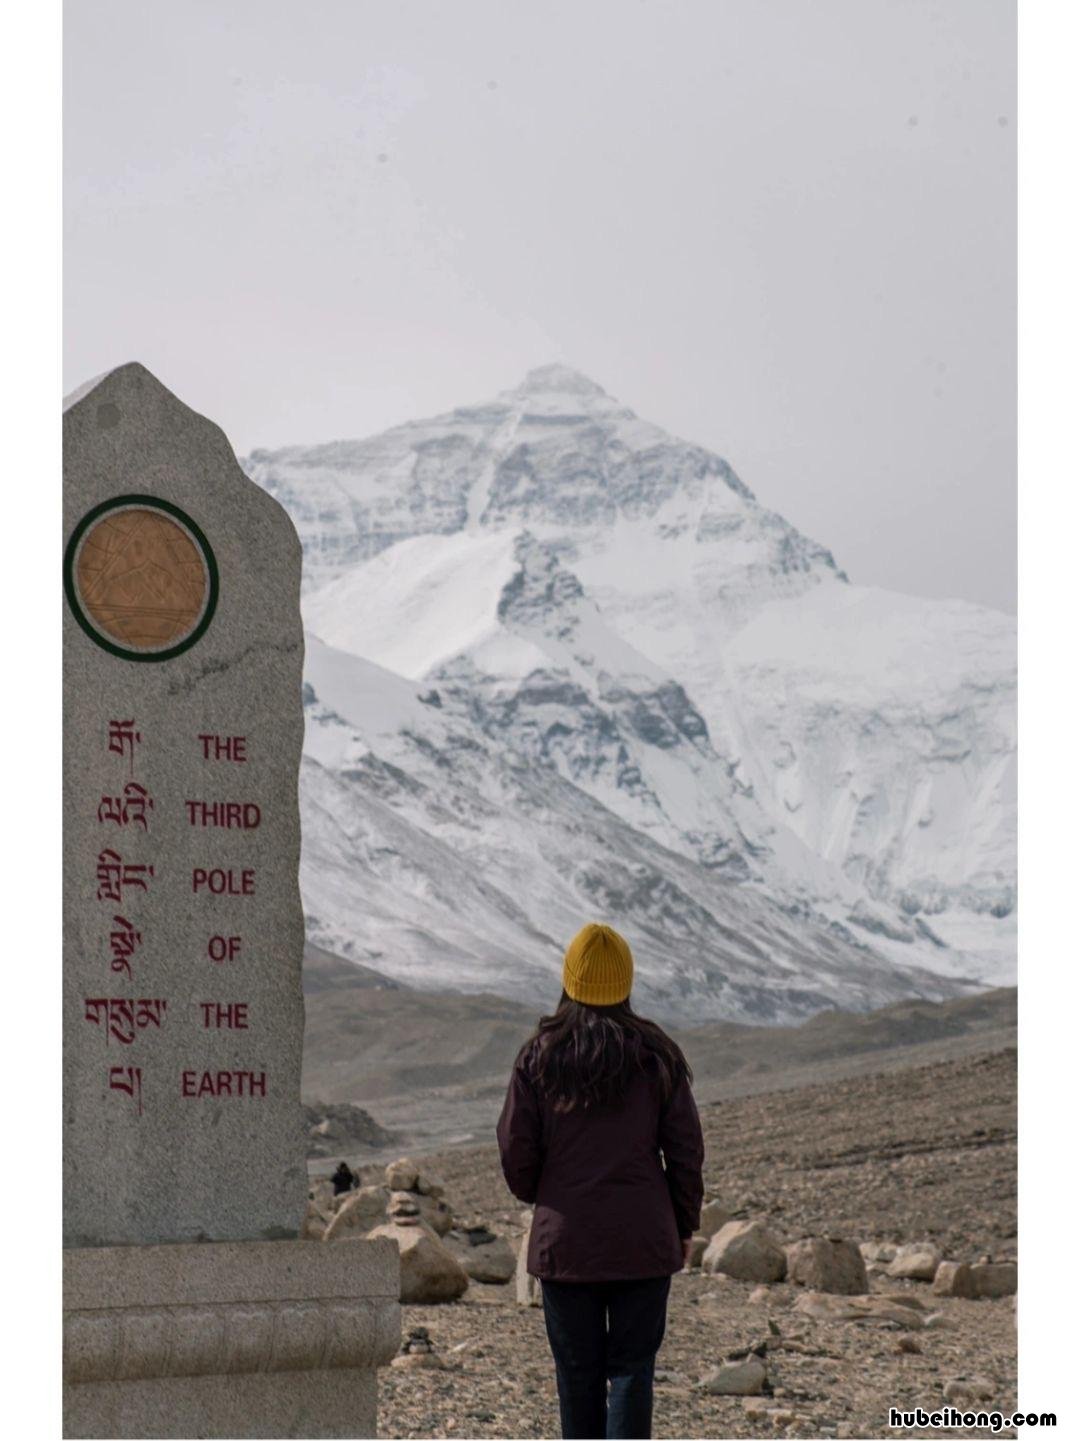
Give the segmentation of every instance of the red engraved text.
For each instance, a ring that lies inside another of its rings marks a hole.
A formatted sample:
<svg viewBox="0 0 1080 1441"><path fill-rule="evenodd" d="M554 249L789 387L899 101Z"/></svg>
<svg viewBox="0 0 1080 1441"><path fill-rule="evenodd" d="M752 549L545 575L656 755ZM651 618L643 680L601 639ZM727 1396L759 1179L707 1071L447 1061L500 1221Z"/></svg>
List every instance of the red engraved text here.
<svg viewBox="0 0 1080 1441"><path fill-rule="evenodd" d="M131 887L148 890L148 880L154 876L154 867L143 864L125 864L119 854L109 847L99 853L97 864L98 900L122 901L123 887Z"/></svg>
<svg viewBox="0 0 1080 1441"><path fill-rule="evenodd" d="M185 805L191 826L236 829L253 829L258 827L261 821L261 808L253 802L186 800Z"/></svg>
<svg viewBox="0 0 1080 1441"><path fill-rule="evenodd" d="M154 803L144 787L132 781L125 784L123 796L103 796L98 806L98 819L100 823L111 822L121 826L138 825L147 830L147 812L153 808Z"/></svg>
<svg viewBox="0 0 1080 1441"><path fill-rule="evenodd" d="M215 895L246 896L254 894L255 886L255 872L252 868L239 870L194 868L192 875L192 883L193 893L208 892Z"/></svg>
<svg viewBox="0 0 1080 1441"><path fill-rule="evenodd" d="M98 901L121 901L124 886L135 886L142 891L149 889L149 881L154 872L154 866L124 865L123 857L109 847L98 852Z"/></svg>
<svg viewBox="0 0 1080 1441"><path fill-rule="evenodd" d="M110 945L112 952L110 967L113 972L124 972L130 979L131 973L130 960L136 948L141 944L142 938L141 932L135 929L131 922L121 915L114 915L113 920L114 928L110 935Z"/></svg>
<svg viewBox="0 0 1080 1441"><path fill-rule="evenodd" d="M108 750L128 759L131 772L133 773L135 747L142 742L141 733L135 729L135 721L131 720L109 720L108 725Z"/></svg>
<svg viewBox="0 0 1080 1441"><path fill-rule="evenodd" d="M199 1002L205 1029L229 1029L233 1030L248 1029L248 1003L233 1003Z"/></svg>
<svg viewBox="0 0 1080 1441"><path fill-rule="evenodd" d="M110 997L106 998L85 998L84 1019L102 1027L106 1033L106 1043L113 1039L123 1044L133 1044L136 1032L149 1026L161 1028L167 1005L164 999Z"/></svg>
<svg viewBox="0 0 1080 1441"><path fill-rule="evenodd" d="M204 760L226 760L244 764L247 760L247 738L243 736L222 736L210 733L198 735Z"/></svg>
<svg viewBox="0 0 1080 1441"><path fill-rule="evenodd" d="M109 1075L109 1085L110 1089L119 1091L131 1097L136 1103L138 1116L143 1114L142 1100L142 1072L140 1067L124 1067L120 1066L110 1068Z"/></svg>
<svg viewBox="0 0 1080 1441"><path fill-rule="evenodd" d="M181 1076L181 1095L187 1098L221 1097L238 1098L266 1098L266 1071L257 1072L236 1070L230 1071L204 1071L184 1070Z"/></svg>
<svg viewBox="0 0 1080 1441"><path fill-rule="evenodd" d="M210 938L208 945L208 954L211 960L218 963L236 959L239 954L241 946L241 936L222 936L218 935Z"/></svg>

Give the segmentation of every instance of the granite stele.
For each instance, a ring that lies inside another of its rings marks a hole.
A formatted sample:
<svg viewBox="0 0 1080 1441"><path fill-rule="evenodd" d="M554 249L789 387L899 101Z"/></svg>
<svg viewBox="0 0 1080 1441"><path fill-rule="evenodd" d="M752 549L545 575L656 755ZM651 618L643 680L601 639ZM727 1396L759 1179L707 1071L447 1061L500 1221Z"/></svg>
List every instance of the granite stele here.
<svg viewBox="0 0 1080 1441"><path fill-rule="evenodd" d="M181 403L138 363L108 373L67 399L64 416L64 1433L76 1437L375 1437L375 1371L400 1345L399 1255L389 1238L332 1246L298 1239L308 1191L300 1105L303 921L298 886L303 637L299 609L301 547L284 509L243 475L222 430Z"/></svg>

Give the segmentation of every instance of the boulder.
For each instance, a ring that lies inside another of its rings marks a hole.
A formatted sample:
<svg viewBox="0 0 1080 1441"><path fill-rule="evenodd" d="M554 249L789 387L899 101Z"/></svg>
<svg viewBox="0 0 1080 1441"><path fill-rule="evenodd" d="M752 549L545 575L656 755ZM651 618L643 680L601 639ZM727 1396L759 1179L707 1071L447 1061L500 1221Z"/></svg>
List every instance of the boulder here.
<svg viewBox="0 0 1080 1441"><path fill-rule="evenodd" d="M970 1267L971 1279L975 1296L979 1298L997 1298L1016 1294L1018 1281L1018 1268L1015 1262L988 1263L976 1263Z"/></svg>
<svg viewBox="0 0 1080 1441"><path fill-rule="evenodd" d="M939 1250L928 1241L899 1246L894 1258L887 1267L888 1276L932 1282L943 1259Z"/></svg>
<svg viewBox="0 0 1080 1441"><path fill-rule="evenodd" d="M403 1303L432 1304L455 1300L468 1288L468 1275L438 1237L422 1224L404 1225L389 1222L371 1229L370 1237L388 1236L395 1240L399 1249L401 1265L401 1282L400 1299Z"/></svg>
<svg viewBox="0 0 1080 1441"><path fill-rule="evenodd" d="M971 1302L991 1297L1017 1294L1017 1261L979 1261L974 1265L967 1265L962 1261L942 1261L934 1275L934 1283L930 1288L934 1295L958 1295Z"/></svg>
<svg viewBox="0 0 1080 1441"><path fill-rule="evenodd" d="M787 1281L817 1291L844 1295L865 1294L869 1288L866 1266L862 1254L854 1242L837 1238L809 1237L792 1243L786 1247Z"/></svg>
<svg viewBox="0 0 1080 1441"><path fill-rule="evenodd" d="M805 1291L796 1298L793 1310L814 1319L837 1322L889 1322L904 1330L922 1330L924 1322L922 1309L908 1306L890 1298L878 1296L840 1296L829 1293Z"/></svg>
<svg viewBox="0 0 1080 1441"><path fill-rule="evenodd" d="M385 1179L386 1186L392 1191L407 1190L411 1191L415 1189L419 1174L417 1163L407 1158L400 1158L388 1164L386 1168Z"/></svg>
<svg viewBox="0 0 1080 1441"><path fill-rule="evenodd" d="M971 1274L972 1268L968 1264L944 1260L940 1263L935 1274L931 1288L932 1294L973 1299L975 1295Z"/></svg>
<svg viewBox="0 0 1080 1441"><path fill-rule="evenodd" d="M506 1284L513 1278L518 1260L507 1238L494 1236L490 1239L473 1244L467 1232L451 1230L445 1236L444 1243L472 1280L492 1284Z"/></svg>
<svg viewBox="0 0 1080 1441"><path fill-rule="evenodd" d="M329 1241L361 1238L386 1219L386 1210L389 1197L384 1187L368 1185L343 1196L325 1231L324 1240Z"/></svg>
<svg viewBox="0 0 1080 1441"><path fill-rule="evenodd" d="M488 1244L498 1239L498 1234L485 1225L475 1224L471 1226L458 1226L453 1228L452 1234L464 1243L473 1246L479 1246Z"/></svg>
<svg viewBox="0 0 1080 1441"><path fill-rule="evenodd" d="M710 1394L721 1395L760 1395L768 1375L764 1361L753 1353L741 1360L723 1363L704 1376L698 1384L700 1389Z"/></svg>
<svg viewBox="0 0 1080 1441"><path fill-rule="evenodd" d="M712 1199L702 1206L700 1216L700 1223L697 1233L709 1240L730 1218L730 1210L718 1199Z"/></svg>
<svg viewBox="0 0 1080 1441"><path fill-rule="evenodd" d="M542 1306L542 1290L539 1279L529 1274L526 1268L529 1237L529 1227L523 1233L519 1245L515 1270L516 1302L521 1305Z"/></svg>
<svg viewBox="0 0 1080 1441"><path fill-rule="evenodd" d="M718 1272L740 1280L767 1282L783 1279L786 1269L786 1257L782 1246L762 1221L729 1221L713 1236L703 1254L701 1264L703 1272Z"/></svg>

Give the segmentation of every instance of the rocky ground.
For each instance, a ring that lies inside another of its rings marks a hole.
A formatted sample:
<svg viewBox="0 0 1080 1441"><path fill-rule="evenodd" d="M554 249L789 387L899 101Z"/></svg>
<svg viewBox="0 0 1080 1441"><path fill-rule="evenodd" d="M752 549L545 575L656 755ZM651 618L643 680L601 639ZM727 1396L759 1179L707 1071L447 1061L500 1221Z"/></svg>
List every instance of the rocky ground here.
<svg viewBox="0 0 1080 1441"><path fill-rule="evenodd" d="M933 1063L699 1105L706 1139L706 1189L738 1217L762 1217L784 1242L814 1234L893 1243L932 1240L947 1258L964 1261L1016 1258L1016 1106L1015 1049ZM1012 1297L976 1301L931 1297L929 1284L873 1275L870 1289L923 1302L916 1330L885 1322L817 1320L791 1309L798 1289L781 1282L766 1288L693 1269L673 1277L665 1342L659 1356L653 1433L656 1437L889 1436L888 1406L934 1408L951 1381L978 1376L993 1394L982 1406L1011 1412L1016 1396L1016 1337ZM475 1283L456 1302L403 1307L403 1333L425 1326L443 1368L383 1368L379 1374L379 1432L386 1437L559 1437L560 1431L552 1362L540 1308L517 1304L514 1285ZM432 1152L424 1159L443 1179L456 1226L484 1225L516 1242L528 1216L505 1188L494 1144ZM707 1394L694 1385L731 1352L767 1339L772 1397L739 1398ZM382 1164L360 1168L363 1181L382 1180ZM904 1434L986 1435L985 1430ZM922 1320L936 1311L942 1319L926 1328Z"/></svg>

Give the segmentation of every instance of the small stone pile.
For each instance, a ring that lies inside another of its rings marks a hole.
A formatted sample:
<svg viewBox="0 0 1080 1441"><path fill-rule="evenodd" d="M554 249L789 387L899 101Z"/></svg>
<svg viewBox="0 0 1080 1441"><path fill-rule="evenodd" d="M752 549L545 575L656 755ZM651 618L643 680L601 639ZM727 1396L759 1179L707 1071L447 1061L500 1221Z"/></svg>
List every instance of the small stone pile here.
<svg viewBox="0 0 1080 1441"><path fill-rule="evenodd" d="M508 1240L479 1225L456 1229L441 1177L408 1158L400 1158L387 1165L383 1181L336 1195L331 1180L322 1177L312 1181L302 1238L332 1243L387 1235L397 1242L401 1258L401 1301L428 1304L457 1299L473 1280L491 1284L506 1284L514 1275L517 1259Z"/></svg>
<svg viewBox="0 0 1080 1441"><path fill-rule="evenodd" d="M408 1369L425 1368L444 1369L445 1364L436 1352L427 1328L421 1326L410 1329L398 1355L390 1362L395 1367Z"/></svg>

